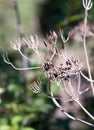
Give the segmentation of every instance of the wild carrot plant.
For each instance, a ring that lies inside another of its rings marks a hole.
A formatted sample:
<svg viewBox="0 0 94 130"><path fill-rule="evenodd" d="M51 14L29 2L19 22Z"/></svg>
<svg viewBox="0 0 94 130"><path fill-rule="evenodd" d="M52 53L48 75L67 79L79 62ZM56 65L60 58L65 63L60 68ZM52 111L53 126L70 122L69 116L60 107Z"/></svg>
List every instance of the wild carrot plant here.
<svg viewBox="0 0 94 130"><path fill-rule="evenodd" d="M40 52L39 48L40 40L38 36L37 35L31 36L27 38L21 38L22 42L27 48L32 50L42 62L39 66L35 67L25 68L19 68L12 64L7 55L4 56L4 60L6 63L11 65L14 69L19 70L35 70L37 69L42 71L45 75L49 82L48 85L49 91L49 95L48 95L43 91L42 84L41 80L39 79L33 82L30 87L30 90L35 93L40 93L42 92L46 97L51 98L53 102L59 110L63 112L67 117L75 121L81 122L83 123L94 127L94 124L91 123L77 117L75 117L66 112L62 106L57 100L58 98L60 101L60 98L55 97L52 90L50 82L56 85L58 89L59 89L68 95L69 99L64 100L62 99L65 103L69 102L73 102L77 104L83 111L84 113L88 115L88 117L94 120L94 116L84 107L80 100L80 96L82 95L91 89L94 97L94 89L93 85L94 81L92 78L89 62L89 61L86 44L86 38L89 32L87 23L88 13L92 6L92 1L90 0L82 0L83 6L85 10L84 21L80 24L81 25L76 27L68 33L68 37L69 38L65 39L61 30L60 29L61 46L63 47L59 48L57 47L57 43L59 38L55 31L50 31L50 33L51 34L47 35L47 38L42 40L42 43L44 46L45 51L44 52L46 53L46 57L43 56ZM70 57L66 56L65 49L65 43L72 37L74 37L76 39L78 38L74 36L75 31L77 33L81 33L81 37L79 37L79 40L83 43L83 47L85 55L85 59L87 66L88 73L89 77L88 77L82 72L82 68L83 64L81 63L80 58L72 56L73 57ZM21 43L20 39L10 43L13 49L18 51L21 55L21 56L29 61L32 61L32 59L31 59L25 55L23 53L21 50ZM86 89L82 91L81 88L81 76L91 84L91 88L87 87ZM72 81L74 80L74 76L77 80L77 84L76 89ZM63 59L59 61L61 62L57 62L57 59Z"/></svg>

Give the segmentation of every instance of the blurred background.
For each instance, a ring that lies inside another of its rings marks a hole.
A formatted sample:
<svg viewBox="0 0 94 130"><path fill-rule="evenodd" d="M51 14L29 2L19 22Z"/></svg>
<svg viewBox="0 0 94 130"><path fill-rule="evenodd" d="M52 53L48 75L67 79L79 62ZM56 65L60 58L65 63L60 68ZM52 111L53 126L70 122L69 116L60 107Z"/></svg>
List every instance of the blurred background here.
<svg viewBox="0 0 94 130"><path fill-rule="evenodd" d="M32 54L32 58L35 62L31 64L23 60L19 53L13 50L10 45L10 41L14 41L17 37L29 36L32 34L38 34L42 39L48 34L50 30L54 30L58 33L59 29L63 29L65 37L68 33L68 32L76 26L83 20L84 16L84 11L82 5L82 0L17 0L19 1L13 0L0 0L0 130L57 130L86 130L93 129L85 125L74 122L67 118L61 113L57 109L54 105L52 101L41 94L34 94L27 88L29 83L33 80L38 76L41 78L44 89L46 89L47 85L47 80L41 72L37 71L19 71L15 70L9 65L4 62L2 55L7 52L9 58L12 63L18 66L37 66L36 56L33 59L33 55L31 51L29 53L26 49L22 50L29 55ZM73 39L72 38L67 46L69 56L71 52L75 55L79 55L83 56L82 61L84 56L82 47L82 43ZM87 46L90 58L90 62L92 65L91 67L94 71L94 46L93 39L91 36L88 40ZM94 100L91 96L86 94L83 100L84 104L89 111L94 115ZM90 10L88 18L90 25L93 25L94 21L94 8L93 6L91 10ZM80 110L77 110L76 114L80 113L81 117L90 121ZM61 96L59 92L58 93L53 85L55 96ZM86 68L82 70L87 74L87 70ZM19 32L19 22L21 26L21 30ZM87 84L83 79L83 86ZM94 78L94 73L92 70L92 75ZM73 111L68 110L71 114ZM92 27L92 33L94 30ZM85 104L85 100L86 102L88 104Z"/></svg>

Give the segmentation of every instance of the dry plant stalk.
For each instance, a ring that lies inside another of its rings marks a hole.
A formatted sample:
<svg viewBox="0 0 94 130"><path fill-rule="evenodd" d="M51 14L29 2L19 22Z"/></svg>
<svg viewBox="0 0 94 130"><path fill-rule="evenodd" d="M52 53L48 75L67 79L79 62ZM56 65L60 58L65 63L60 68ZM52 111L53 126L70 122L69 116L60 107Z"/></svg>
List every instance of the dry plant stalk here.
<svg viewBox="0 0 94 130"><path fill-rule="evenodd" d="M38 69L43 71L50 82L54 83L58 88L59 89L68 95L71 98L68 100L64 100L65 103L70 102L74 102L82 109L84 113L88 115L88 117L94 120L94 116L82 105L80 100L80 96L86 92L90 89L92 89L93 94L94 94L94 90L93 86L94 80L92 79L89 62L88 55L87 56L86 39L87 21L87 16L88 10L90 10L92 6L92 4L91 0L83 0L83 6L85 9L84 29L84 33L83 40L84 50L86 58L87 68L88 68L89 78L85 76L83 72L82 71L82 65L79 59L73 56L74 57L66 57L65 53L64 52L64 43L66 43L71 35L71 33L70 31L67 39L66 39L63 37L62 32L61 30L60 32L62 44L62 48L61 49L57 47L58 36L57 35L55 31L50 31L50 35L48 35L46 40L43 39L42 43L44 44L46 52L47 52L47 58L44 58L41 54L39 50L39 44L40 40L38 36L37 35L33 36L32 35L28 38L22 38L23 43L30 49L39 57L42 62L42 65L37 66L39 67L23 68L18 68L11 63L7 55L4 56L4 61L12 66L14 69L19 70L31 70ZM49 98L51 98L53 102L56 106L61 111L69 118L73 120L81 122L90 126L94 127L94 124L91 123L81 119L77 117L75 117L71 115L63 109L63 107L55 100L59 98L55 97L52 91L51 85L49 83L48 85L50 93L50 95L48 95L44 92L42 88L42 84L40 80L37 80L31 83L30 90L35 93L39 93L41 92L46 96ZM18 51L21 55L23 57L30 61L31 61L31 59L23 54L21 50L21 44L20 39L19 39L14 42L12 42L12 45L13 49ZM89 88L88 87L83 91L81 91L81 76L85 79L91 84L91 88ZM73 78L72 79L73 76L77 78L78 82L77 88L75 93L74 87L72 82ZM60 64L56 63L57 59L59 59L62 58L62 60Z"/></svg>
<svg viewBox="0 0 94 130"><path fill-rule="evenodd" d="M87 26L87 20L88 12L91 8L93 4L92 4L91 0L86 1L88 0L83 0L83 5L85 9L85 13L84 24L84 37L83 44L85 55L86 61L88 72L89 77L92 81L92 77L90 68L88 55L87 50L86 44L86 40ZM93 95L94 97L94 87L92 82L91 81L91 86Z"/></svg>

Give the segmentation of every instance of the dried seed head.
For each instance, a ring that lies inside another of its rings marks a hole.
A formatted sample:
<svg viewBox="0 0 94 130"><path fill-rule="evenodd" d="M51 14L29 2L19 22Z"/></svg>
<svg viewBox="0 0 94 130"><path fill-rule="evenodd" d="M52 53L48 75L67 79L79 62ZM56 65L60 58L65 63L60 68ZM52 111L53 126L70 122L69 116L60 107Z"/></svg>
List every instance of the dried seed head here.
<svg viewBox="0 0 94 130"><path fill-rule="evenodd" d="M29 89L34 93L40 93L42 90L42 85L40 80L39 79L34 81L30 84Z"/></svg>
<svg viewBox="0 0 94 130"><path fill-rule="evenodd" d="M83 0L83 6L86 10L90 10L91 9L93 4L91 0Z"/></svg>
<svg viewBox="0 0 94 130"><path fill-rule="evenodd" d="M38 48L39 40L37 35L33 36L31 35L30 37L25 39L24 37L23 40L25 44L26 44L28 48L35 50L39 49Z"/></svg>
<svg viewBox="0 0 94 130"><path fill-rule="evenodd" d="M11 47L15 50L18 50L18 52L21 48L21 40L19 38L17 39L13 42L14 41L9 42L11 43Z"/></svg>
<svg viewBox="0 0 94 130"><path fill-rule="evenodd" d="M46 38L48 38L48 41L49 43L54 45L55 43L56 45L57 39L57 33L56 35L55 31L50 31L50 35Z"/></svg>
<svg viewBox="0 0 94 130"><path fill-rule="evenodd" d="M50 63L47 59L47 61L43 63L43 69L44 71L48 71L52 68L54 68L54 62L53 64L50 60Z"/></svg>

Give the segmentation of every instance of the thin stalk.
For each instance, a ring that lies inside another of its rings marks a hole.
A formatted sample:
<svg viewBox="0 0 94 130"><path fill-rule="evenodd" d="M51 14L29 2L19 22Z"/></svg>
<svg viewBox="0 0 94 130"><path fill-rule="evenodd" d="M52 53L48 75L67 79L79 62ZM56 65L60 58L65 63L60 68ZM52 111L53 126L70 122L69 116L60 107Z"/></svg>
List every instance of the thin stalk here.
<svg viewBox="0 0 94 130"><path fill-rule="evenodd" d="M18 32L19 38L20 36L21 46L21 50L24 54L25 52L25 48L23 46L23 40L22 40L25 35L24 30L22 26L21 18L18 5L18 0L13 0L14 9L17 23ZM22 63L24 68L28 68L28 63L26 59L27 58L22 57ZM24 75L26 76L27 71L24 71Z"/></svg>
<svg viewBox="0 0 94 130"><path fill-rule="evenodd" d="M79 96L81 84L81 79L80 74L77 75L78 81L78 96Z"/></svg>
<svg viewBox="0 0 94 130"><path fill-rule="evenodd" d="M94 80L90 79L86 76L84 75L82 71L80 71L81 76L82 76L89 82L90 82L94 83Z"/></svg>
<svg viewBox="0 0 94 130"><path fill-rule="evenodd" d="M79 101L80 100L74 100L82 109L92 120L94 120L94 116L91 115L86 109Z"/></svg>
<svg viewBox="0 0 94 130"><path fill-rule="evenodd" d="M89 10L85 9L85 13L84 24L84 37L83 41L84 39L83 44L84 50L86 61L88 72L89 77L92 81L92 77L90 67L88 55L87 51L86 42L86 37L87 23L87 19L88 11ZM90 82L92 90L93 95L94 95L94 91L93 84L94 83Z"/></svg>
<svg viewBox="0 0 94 130"><path fill-rule="evenodd" d="M71 81L68 81L68 92L69 94L73 99L77 97L78 98L72 85Z"/></svg>

